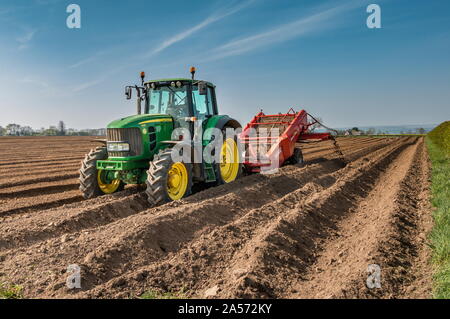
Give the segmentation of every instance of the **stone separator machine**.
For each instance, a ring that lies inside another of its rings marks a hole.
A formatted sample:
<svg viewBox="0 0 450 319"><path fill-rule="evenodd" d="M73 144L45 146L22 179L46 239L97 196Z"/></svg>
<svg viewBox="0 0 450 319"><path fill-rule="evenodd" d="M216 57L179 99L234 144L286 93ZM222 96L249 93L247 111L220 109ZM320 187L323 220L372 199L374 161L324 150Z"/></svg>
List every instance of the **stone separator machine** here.
<svg viewBox="0 0 450 319"><path fill-rule="evenodd" d="M319 142L329 140L333 141L336 152L343 162L346 163L343 154L333 135L329 132L323 133L315 133L311 131L311 127L316 124L336 133L336 131L325 126L304 110L296 112L291 108L286 114L267 115L261 111L245 126L240 136L240 140L244 150L243 162L245 169L248 173L269 171L274 168L279 167L286 163L296 164L304 162L300 145L306 142Z"/></svg>

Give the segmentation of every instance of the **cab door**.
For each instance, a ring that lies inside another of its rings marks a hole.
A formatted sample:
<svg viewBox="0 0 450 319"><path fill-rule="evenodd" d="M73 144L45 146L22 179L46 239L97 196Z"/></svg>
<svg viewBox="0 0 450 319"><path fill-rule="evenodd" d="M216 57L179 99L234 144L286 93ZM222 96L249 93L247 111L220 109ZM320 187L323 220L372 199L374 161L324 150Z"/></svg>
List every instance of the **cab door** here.
<svg viewBox="0 0 450 319"><path fill-rule="evenodd" d="M188 130L191 137L193 133L193 126L191 122L192 113L189 95L190 90L189 90L187 85L180 87L169 87L165 88L170 92L170 95L167 103L167 107L166 114L171 115L175 120L174 124L174 128L182 128Z"/></svg>
<svg viewBox="0 0 450 319"><path fill-rule="evenodd" d="M216 111L214 91L211 86L207 86L204 94L200 94L199 86L195 84L192 88L192 101L194 113L195 117L203 122L204 120L218 113Z"/></svg>
<svg viewBox="0 0 450 319"><path fill-rule="evenodd" d="M206 83L200 83L204 86L200 89L198 84L192 85L192 105L194 116L196 119L194 123L194 133L193 137L194 145L198 146L194 149L201 153L196 154L196 158L200 159L204 156L202 152L204 146L203 141L204 128L208 119L216 113L215 111L213 89L212 87L206 85ZM201 166L201 176L206 180L211 181L215 181L213 166L205 164Z"/></svg>

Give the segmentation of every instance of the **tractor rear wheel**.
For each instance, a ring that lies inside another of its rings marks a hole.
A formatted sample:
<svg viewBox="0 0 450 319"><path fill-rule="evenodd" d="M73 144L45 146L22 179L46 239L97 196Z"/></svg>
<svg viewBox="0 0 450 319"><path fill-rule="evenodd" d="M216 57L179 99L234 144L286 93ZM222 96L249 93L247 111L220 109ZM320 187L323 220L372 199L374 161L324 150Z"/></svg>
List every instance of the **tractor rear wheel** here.
<svg viewBox="0 0 450 319"><path fill-rule="evenodd" d="M240 160L238 144L237 143L237 138L226 138L226 128L224 128L222 132L224 137L223 143L221 148L220 159L220 163L215 164L216 184L219 185L232 182L237 179L242 175L243 171L243 166Z"/></svg>
<svg viewBox="0 0 450 319"><path fill-rule="evenodd" d="M84 198L87 199L93 198L101 195L113 193L124 189L124 183L119 179L107 178L111 172L101 170L97 170L96 164L98 160L104 160L108 157L106 147L99 147L92 150L86 155L81 167L79 180L80 184L79 188Z"/></svg>
<svg viewBox="0 0 450 319"><path fill-rule="evenodd" d="M289 158L287 162L290 164L294 165L298 164L302 164L303 162L303 157L302 152L300 148L295 148L294 151L293 155Z"/></svg>
<svg viewBox="0 0 450 319"><path fill-rule="evenodd" d="M148 201L153 205L159 205L171 201L181 199L191 194L192 182L192 165L188 163L178 162L173 162L171 155L171 149L160 150L159 152L150 163L147 175L146 185L147 185L146 193L148 197Z"/></svg>

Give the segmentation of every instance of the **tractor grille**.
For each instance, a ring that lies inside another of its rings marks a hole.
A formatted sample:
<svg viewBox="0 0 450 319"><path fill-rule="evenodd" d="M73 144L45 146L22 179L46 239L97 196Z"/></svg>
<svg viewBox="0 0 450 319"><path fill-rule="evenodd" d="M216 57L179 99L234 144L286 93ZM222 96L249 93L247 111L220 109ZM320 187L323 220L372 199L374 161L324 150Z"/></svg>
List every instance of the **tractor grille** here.
<svg viewBox="0 0 450 319"><path fill-rule="evenodd" d="M141 134L139 128L107 128L107 140L112 142L112 141L129 143L130 147L130 152L108 152L109 157L121 157L134 156L138 156L142 154L142 141Z"/></svg>

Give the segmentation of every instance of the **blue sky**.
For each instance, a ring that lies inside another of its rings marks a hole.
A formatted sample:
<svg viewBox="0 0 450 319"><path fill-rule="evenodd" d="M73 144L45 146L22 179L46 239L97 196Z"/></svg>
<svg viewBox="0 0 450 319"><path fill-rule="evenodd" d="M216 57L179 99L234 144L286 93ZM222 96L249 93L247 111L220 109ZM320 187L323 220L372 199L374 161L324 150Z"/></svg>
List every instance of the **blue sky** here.
<svg viewBox="0 0 450 319"><path fill-rule="evenodd" d="M159 1L145 0L116 1L96 0L0 0L0 127L12 122L37 128L56 124L60 120L64 120L67 126L80 129L103 127L112 120L135 113L135 103L124 99L123 89L125 85L138 83L139 71L145 70L149 78L189 76L189 66L197 66L197 77L216 83L220 112L233 116L245 124L261 107L266 113L287 111L290 107L305 109L334 127L384 125L429 124L450 120L450 0L370 0L321 1L313 0ZM71 2L81 6L81 29L68 29L66 25L66 8ZM381 6L382 29L368 29L366 8L372 2Z"/></svg>

